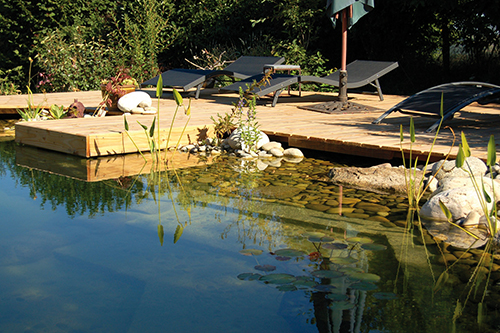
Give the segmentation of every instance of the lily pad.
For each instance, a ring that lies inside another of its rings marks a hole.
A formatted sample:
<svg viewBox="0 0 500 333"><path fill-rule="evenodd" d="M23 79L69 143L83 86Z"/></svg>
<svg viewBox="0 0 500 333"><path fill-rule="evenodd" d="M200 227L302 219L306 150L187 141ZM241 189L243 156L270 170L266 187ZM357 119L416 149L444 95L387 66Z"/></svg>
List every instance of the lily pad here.
<svg viewBox="0 0 500 333"><path fill-rule="evenodd" d="M370 251L379 251L386 250L387 248L385 245L373 243L369 243L367 244L363 244L361 247L362 249Z"/></svg>
<svg viewBox="0 0 500 333"><path fill-rule="evenodd" d="M279 291L293 291L297 290L297 287L294 285L284 284L286 285L280 285L276 287Z"/></svg>
<svg viewBox="0 0 500 333"><path fill-rule="evenodd" d="M275 259L279 261L287 261L291 259L291 257L283 256L276 256Z"/></svg>
<svg viewBox="0 0 500 333"><path fill-rule="evenodd" d="M344 294L336 293L331 293L327 295L327 298L334 301L344 301L348 300L348 296Z"/></svg>
<svg viewBox="0 0 500 333"><path fill-rule="evenodd" d="M254 267L257 270L266 272L270 272L276 270L276 266L270 265L258 265Z"/></svg>
<svg viewBox="0 0 500 333"><path fill-rule="evenodd" d="M336 289L336 287L332 285L318 285L314 287L314 289L320 292L330 292Z"/></svg>
<svg viewBox="0 0 500 333"><path fill-rule="evenodd" d="M292 284L296 286L300 289L301 287L312 288L318 285L318 284L316 281L310 280L297 279L297 280L292 283Z"/></svg>
<svg viewBox="0 0 500 333"><path fill-rule="evenodd" d="M293 283L296 279L293 275L282 273L275 273L271 274L265 275L259 278L259 281L272 284L286 284Z"/></svg>
<svg viewBox="0 0 500 333"><path fill-rule="evenodd" d="M314 271L310 274L318 278L336 278L344 275L344 273L338 271L326 270L318 270Z"/></svg>
<svg viewBox="0 0 500 333"><path fill-rule="evenodd" d="M350 237L352 238L347 238L346 240L351 243L357 243L364 244L373 243L373 240L370 239L365 237Z"/></svg>
<svg viewBox="0 0 500 333"><path fill-rule="evenodd" d="M359 273L364 273L364 270L358 267L341 267L337 270L346 274Z"/></svg>
<svg viewBox="0 0 500 333"><path fill-rule="evenodd" d="M339 310L345 310L352 309L357 305L347 300L344 301L339 301L333 302L329 305L330 309Z"/></svg>
<svg viewBox="0 0 500 333"><path fill-rule="evenodd" d="M326 236L325 233L319 232L306 232L301 235L307 238L316 237L316 238L320 238Z"/></svg>
<svg viewBox="0 0 500 333"><path fill-rule="evenodd" d="M297 257L306 255L306 253L302 251L293 249L280 249L275 251L275 254L278 256L293 257Z"/></svg>
<svg viewBox="0 0 500 333"><path fill-rule="evenodd" d="M377 282L380 280L380 276L370 273L364 273L358 272L360 273L353 273L349 275L351 279L359 280L367 282Z"/></svg>
<svg viewBox="0 0 500 333"><path fill-rule="evenodd" d="M364 281L360 281L362 282L355 283L349 286L349 288L356 290L369 291L378 289L378 286L370 282Z"/></svg>
<svg viewBox="0 0 500 333"><path fill-rule="evenodd" d="M255 255L259 255L263 253L263 250L253 249L244 249L239 251L240 254L248 256Z"/></svg>
<svg viewBox="0 0 500 333"><path fill-rule="evenodd" d="M325 243L333 242L334 240L334 238L329 236L323 236L319 237L315 236L309 236L308 239L310 242Z"/></svg>
<svg viewBox="0 0 500 333"><path fill-rule="evenodd" d="M253 281L258 279L262 276L260 274L250 273L242 273L238 275L237 278L241 280Z"/></svg>
<svg viewBox="0 0 500 333"><path fill-rule="evenodd" d="M378 292L373 294L373 297L379 300L388 300L397 299L398 297L395 293L389 292Z"/></svg>
<svg viewBox="0 0 500 333"><path fill-rule="evenodd" d="M322 247L326 249L335 250L340 250L345 249L349 246L347 244L339 243L324 243L326 244L322 244Z"/></svg>
<svg viewBox="0 0 500 333"><path fill-rule="evenodd" d="M349 257L332 257L331 259L330 257L330 262L341 265L347 265L352 264L357 262L359 260Z"/></svg>

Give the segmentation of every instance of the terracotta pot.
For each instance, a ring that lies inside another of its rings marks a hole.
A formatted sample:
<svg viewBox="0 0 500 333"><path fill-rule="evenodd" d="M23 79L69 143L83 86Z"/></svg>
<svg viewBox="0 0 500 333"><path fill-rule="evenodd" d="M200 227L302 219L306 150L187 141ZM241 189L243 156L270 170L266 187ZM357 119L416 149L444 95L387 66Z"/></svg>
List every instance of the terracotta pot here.
<svg viewBox="0 0 500 333"><path fill-rule="evenodd" d="M124 85L119 88L125 92L123 94L119 96L114 94L109 94L108 98L111 100L111 105L107 102L107 107L109 111L115 111L119 110L117 106L118 99L124 95L129 93L135 91L136 87L137 86L131 85ZM101 90L102 98L104 99L108 93L106 90L106 85L101 85Z"/></svg>

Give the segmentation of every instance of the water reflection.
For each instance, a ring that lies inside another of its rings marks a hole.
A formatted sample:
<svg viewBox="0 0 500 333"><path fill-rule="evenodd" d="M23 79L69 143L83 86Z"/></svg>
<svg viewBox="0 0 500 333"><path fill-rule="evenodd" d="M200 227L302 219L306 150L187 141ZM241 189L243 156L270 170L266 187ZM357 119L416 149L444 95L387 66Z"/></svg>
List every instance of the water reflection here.
<svg viewBox="0 0 500 333"><path fill-rule="evenodd" d="M444 288L444 294L432 295L432 278L426 271L429 259L421 247L405 244L402 230L391 223L404 216L404 199L387 196L379 196L363 191L345 189L339 201L339 188L325 181L324 176L333 163L311 160L249 173L230 168L232 161L222 159L215 164L89 183L40 171L16 166L14 144L4 142L0 147L0 200L4 204L0 229L0 330L11 331L158 331L223 332L347 332L390 331L420 332L449 327L455 298L452 288ZM412 260L407 271L397 270L403 249L407 249ZM344 212L364 216L364 220L346 219L337 213L341 200ZM157 230L159 223L164 227L164 245L159 246ZM260 256L243 256L239 251L260 250ZM383 247L366 246L366 237ZM182 235L174 245L178 226L182 225ZM279 284L273 274L283 274ZM391 211L379 210L380 206L389 207ZM412 285L407 284L409 275L413 277Z"/></svg>

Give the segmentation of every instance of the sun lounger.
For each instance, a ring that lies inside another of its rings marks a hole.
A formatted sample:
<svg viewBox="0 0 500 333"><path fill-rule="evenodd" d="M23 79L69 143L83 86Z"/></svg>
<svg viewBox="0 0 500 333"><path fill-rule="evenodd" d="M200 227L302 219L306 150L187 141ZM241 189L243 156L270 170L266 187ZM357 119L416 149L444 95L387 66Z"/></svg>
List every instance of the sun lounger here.
<svg viewBox="0 0 500 333"><path fill-rule="evenodd" d="M207 80L224 75L234 78L244 79L263 72L264 66L270 64L279 64L283 63L285 59L281 57L276 57L270 56L266 57L246 56L242 56L222 70L179 69L173 69L162 73L163 87L181 88L186 91L194 87L198 88L194 98L199 99L200 91L203 85ZM159 76L157 76L140 84L141 87L150 85L157 86Z"/></svg>
<svg viewBox="0 0 500 333"><path fill-rule="evenodd" d="M379 80L379 78L383 76L398 67L398 62L373 61L357 60L347 65L346 69L348 74L348 79L347 88L352 89L370 85L374 86L377 90L380 100L384 100ZM279 95L283 89L294 83L302 83L309 82L321 84L325 84L337 87L339 86L339 70L330 75L323 77L296 75L273 74L270 83L254 90L253 93L260 97L274 92L272 107L276 105ZM246 91L246 87L254 81L260 81L263 75L259 74L220 89L230 91L239 91L240 87Z"/></svg>
<svg viewBox="0 0 500 333"><path fill-rule="evenodd" d="M500 92L500 86L481 82L454 82L436 86L422 91L409 97L391 108L371 123L378 124L391 113L396 111L427 116L440 117L441 103L441 96L443 96L443 121L452 118L456 112L468 105L476 101L480 102L494 94ZM432 132L436 130L441 120L441 118L425 131Z"/></svg>

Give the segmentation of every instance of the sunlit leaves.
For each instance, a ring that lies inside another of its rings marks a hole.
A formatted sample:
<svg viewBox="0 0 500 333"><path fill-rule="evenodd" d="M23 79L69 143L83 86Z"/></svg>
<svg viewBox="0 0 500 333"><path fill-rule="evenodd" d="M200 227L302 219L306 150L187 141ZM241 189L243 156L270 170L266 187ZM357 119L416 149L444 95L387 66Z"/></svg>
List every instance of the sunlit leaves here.
<svg viewBox="0 0 500 333"><path fill-rule="evenodd" d="M173 89L173 94L175 102L176 102L177 106L179 106L183 105L183 101L182 97L179 92L175 89Z"/></svg>
<svg viewBox="0 0 500 333"><path fill-rule="evenodd" d="M149 136L152 137L154 136L155 125L156 117L154 117L153 120L152 124L149 131Z"/></svg>
<svg viewBox="0 0 500 333"><path fill-rule="evenodd" d="M471 155L471 151L464 133L462 130L461 135L461 146L462 146L465 158L470 157Z"/></svg>
<svg viewBox="0 0 500 333"><path fill-rule="evenodd" d="M444 108L444 93L441 94L440 109L440 117L443 118Z"/></svg>
<svg viewBox="0 0 500 333"><path fill-rule="evenodd" d="M455 166L458 168L461 168L463 165L465 161L465 156L463 148L461 144L460 143L459 148L455 162Z"/></svg>
<svg viewBox="0 0 500 333"><path fill-rule="evenodd" d="M124 126L126 131L130 130L129 129L129 125L127 121L126 116L124 116Z"/></svg>
<svg viewBox="0 0 500 333"><path fill-rule="evenodd" d="M440 199L439 201L439 205L441 209L449 222L450 221L452 220L452 215L450 211L446 206Z"/></svg>
<svg viewBox="0 0 500 333"><path fill-rule="evenodd" d="M411 143L415 143L416 139L415 138L415 130L413 118L412 116L410 119L410 139Z"/></svg>
<svg viewBox="0 0 500 333"><path fill-rule="evenodd" d="M491 167L495 165L496 161L496 146L495 142L494 135L491 135L488 144L488 148L487 165Z"/></svg>
<svg viewBox="0 0 500 333"><path fill-rule="evenodd" d="M157 81L156 97L159 98L161 97L163 90L163 86L162 75L159 75L158 82Z"/></svg>
<svg viewBox="0 0 500 333"><path fill-rule="evenodd" d="M189 99L188 106L185 110L185 115L190 116L191 112L191 99Z"/></svg>

